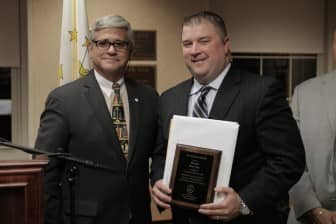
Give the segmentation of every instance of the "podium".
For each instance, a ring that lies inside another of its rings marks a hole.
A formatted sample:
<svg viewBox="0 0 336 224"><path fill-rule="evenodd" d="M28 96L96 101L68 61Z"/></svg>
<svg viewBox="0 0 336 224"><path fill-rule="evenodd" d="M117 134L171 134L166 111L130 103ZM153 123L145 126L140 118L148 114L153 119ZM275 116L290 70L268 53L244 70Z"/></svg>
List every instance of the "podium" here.
<svg viewBox="0 0 336 224"><path fill-rule="evenodd" d="M43 224L43 191L42 187L43 175L43 168L49 162L46 160L14 160L10 161L0 161L0 224Z"/></svg>

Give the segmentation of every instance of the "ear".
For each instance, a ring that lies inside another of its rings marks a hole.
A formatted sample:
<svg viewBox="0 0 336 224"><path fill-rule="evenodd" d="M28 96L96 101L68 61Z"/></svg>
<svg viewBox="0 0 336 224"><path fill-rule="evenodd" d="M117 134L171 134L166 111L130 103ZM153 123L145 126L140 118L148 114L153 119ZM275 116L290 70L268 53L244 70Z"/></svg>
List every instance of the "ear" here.
<svg viewBox="0 0 336 224"><path fill-rule="evenodd" d="M91 51L93 47L93 43L91 42L90 41L87 47L89 52Z"/></svg>
<svg viewBox="0 0 336 224"><path fill-rule="evenodd" d="M91 58L91 53L93 48L93 44L90 42L87 47L87 50L89 58Z"/></svg>
<svg viewBox="0 0 336 224"><path fill-rule="evenodd" d="M225 46L228 48L229 48L230 44L230 40L227 36L227 39L226 37L224 41L223 41Z"/></svg>

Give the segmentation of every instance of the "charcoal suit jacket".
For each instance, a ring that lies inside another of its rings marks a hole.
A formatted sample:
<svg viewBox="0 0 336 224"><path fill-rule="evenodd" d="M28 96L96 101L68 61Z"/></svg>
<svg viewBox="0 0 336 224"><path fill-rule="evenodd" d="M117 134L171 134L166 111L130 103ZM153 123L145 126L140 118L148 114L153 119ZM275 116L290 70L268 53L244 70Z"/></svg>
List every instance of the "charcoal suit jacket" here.
<svg viewBox="0 0 336 224"><path fill-rule="evenodd" d="M151 223L149 184L149 158L158 156L154 150L154 143L156 138L157 118L157 93L152 89L129 79L125 77L125 84L127 89L130 115L129 150L128 161L123 155L104 97L95 77L91 70L87 76L71 83L55 89L48 96L44 110L41 116L41 121L36 142L36 148L49 151L56 152L58 148L78 158L91 161L112 168L112 171L81 166L78 166L79 173L74 187L75 191L75 211L77 224L92 223L100 224L115 223L121 224L136 223ZM74 164L50 158L50 162L46 169L45 176L45 223L56 224L69 223L70 202L69 185L67 179L67 172ZM154 170L151 176L155 177Z"/></svg>
<svg viewBox="0 0 336 224"><path fill-rule="evenodd" d="M288 189L298 181L304 169L305 159L303 144L297 127L280 85L276 80L269 77L263 77L234 69L230 69L219 88L209 115L210 119L238 122L240 126L234 158L230 182L230 186L238 193L254 214L250 216L240 216L228 223L246 223L253 224L286 223L288 212ZM188 115L188 98L194 79L189 79L166 91L160 96L159 105L159 116L160 126L159 137L160 147L165 148L168 140L170 120L173 115ZM213 221L189 211L173 207L173 215L176 223L222 223L222 221Z"/></svg>

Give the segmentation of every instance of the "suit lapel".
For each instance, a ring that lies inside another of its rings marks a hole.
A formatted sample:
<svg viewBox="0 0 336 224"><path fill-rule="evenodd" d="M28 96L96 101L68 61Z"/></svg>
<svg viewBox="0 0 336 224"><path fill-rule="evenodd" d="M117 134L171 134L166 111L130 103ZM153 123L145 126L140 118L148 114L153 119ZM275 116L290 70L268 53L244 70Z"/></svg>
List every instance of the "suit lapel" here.
<svg viewBox="0 0 336 224"><path fill-rule="evenodd" d="M326 107L327 112L327 116L329 120L330 128L332 132L330 133L336 133L336 115L335 113L336 103L334 99L330 98L330 96L334 96L336 94L335 87L336 81L336 77L333 76L329 77L327 76L321 81L321 85L320 89L324 92L322 92L322 97L324 102L327 102L325 107ZM334 75L336 76L336 74L332 74Z"/></svg>
<svg viewBox="0 0 336 224"><path fill-rule="evenodd" d="M174 114L177 115L184 115L184 116L188 115L188 104L190 92L193 83L193 79L191 78L182 84L181 89L180 87L176 93L176 94L174 106Z"/></svg>
<svg viewBox="0 0 336 224"><path fill-rule="evenodd" d="M330 135L332 139L332 141L333 147L332 145L333 152L331 149L330 157L330 161L325 164L328 164L326 168L327 168L326 172L328 177L327 180L328 186L330 189L334 189L336 185L336 180L335 182L336 174L336 159L335 155L336 145L336 139L335 135L336 131L336 113L335 115L336 104L335 100L331 97L329 96L335 96L336 92L335 88L336 80L335 74L329 75L331 74L327 74L326 76L320 78L322 79L321 84L322 85L318 88L322 90L322 98L321 102L323 102L323 106L321 106L320 111L322 112L324 107L326 110L328 122L330 129Z"/></svg>
<svg viewBox="0 0 336 224"><path fill-rule="evenodd" d="M117 135L114 127L112 124L112 120L107 107L104 97L98 84L94 76L93 70L92 72L91 70L87 77L85 77L85 81L83 86L84 90L84 94L85 94L90 105L94 113L96 118L105 131L106 135L107 141L111 143L111 150L118 155L120 161L126 161L122 153Z"/></svg>
<svg viewBox="0 0 336 224"><path fill-rule="evenodd" d="M209 118L218 119L223 119L229 110L232 104L239 93L239 83L241 79L240 72L235 70L230 69L228 73L224 79L216 95L212 108L210 112ZM190 91L193 84L193 77L182 84L181 88L176 91L176 95L174 103L174 114L179 115L188 115L188 106Z"/></svg>
<svg viewBox="0 0 336 224"><path fill-rule="evenodd" d="M130 162L133 156L134 152L134 147L138 131L139 131L141 127L139 127L139 119L140 105L142 104L141 100L142 100L138 92L136 87L137 87L136 83L131 82L126 78L125 77L125 82L127 90L128 99L129 105L129 113L130 119L129 117L130 122L129 139L129 147L128 162Z"/></svg>
<svg viewBox="0 0 336 224"><path fill-rule="evenodd" d="M239 87L238 83L239 83L241 78L239 72L234 70L230 69L223 81L217 93L211 110L209 116L209 118L221 120L224 120L225 117L236 97L239 93Z"/></svg>

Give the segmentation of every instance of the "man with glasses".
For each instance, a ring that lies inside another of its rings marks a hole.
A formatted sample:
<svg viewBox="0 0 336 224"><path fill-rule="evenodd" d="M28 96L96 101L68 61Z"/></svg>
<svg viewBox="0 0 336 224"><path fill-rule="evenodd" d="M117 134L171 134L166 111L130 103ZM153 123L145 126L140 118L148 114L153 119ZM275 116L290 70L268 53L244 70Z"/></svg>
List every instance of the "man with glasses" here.
<svg viewBox="0 0 336 224"><path fill-rule="evenodd" d="M267 76L263 77L234 68L231 64L230 44L224 21L219 15L208 11L197 13L185 18L182 28L182 51L185 63L191 74L191 78L166 91L160 96L159 111L160 128L158 133L160 137L158 147L166 148L171 117L175 114L238 122L240 126L236 147L229 186L220 186L213 190L224 195L224 199L214 203L202 204L198 210L192 210L170 204L171 200L170 194L171 190L160 180L156 180L152 192L156 203L163 208L172 208L174 224L212 224L219 223L246 224L286 224L288 209L288 190L300 177L304 169L304 151L299 132L279 83L275 80ZM223 136L219 132L217 136Z"/></svg>
<svg viewBox="0 0 336 224"><path fill-rule="evenodd" d="M110 171L79 166L79 173L75 185L75 216L77 224L86 223L112 223L125 224L134 223L138 224L151 222L150 205L150 196L148 187L149 173L148 157L156 161L155 157L162 157L153 150L156 136L157 117L156 113L157 103L157 93L153 89L126 78L127 68L134 46L133 32L128 21L120 16L105 16L96 21L89 35L90 43L88 48L93 67L88 75L71 83L55 89L49 95L46 103L46 107L41 117L41 122L36 143L36 148L54 152L59 148L76 157L85 160L89 160L111 168L115 171ZM63 163L52 158L46 169L45 188L46 193L45 216L45 223L69 223L69 206L70 195L67 182L67 170L73 166L67 162ZM152 172L153 177L158 175Z"/></svg>

